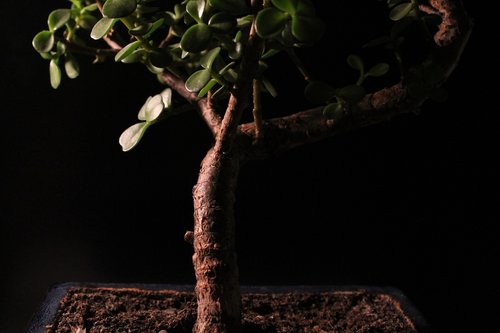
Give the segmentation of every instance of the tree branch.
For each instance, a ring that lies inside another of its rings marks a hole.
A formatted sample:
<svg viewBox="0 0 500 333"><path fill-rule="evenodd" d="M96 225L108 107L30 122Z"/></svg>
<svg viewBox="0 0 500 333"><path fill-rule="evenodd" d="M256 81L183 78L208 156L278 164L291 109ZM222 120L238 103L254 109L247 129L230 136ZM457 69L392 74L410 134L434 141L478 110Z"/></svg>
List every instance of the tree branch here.
<svg viewBox="0 0 500 333"><path fill-rule="evenodd" d="M214 108L207 98L201 98L195 93L190 92L186 89L184 80L165 70L161 75L161 79L169 86L187 101L191 104L195 104L200 115L204 120L214 136L218 134L221 123L221 117L216 113Z"/></svg>
<svg viewBox="0 0 500 333"><path fill-rule="evenodd" d="M413 95L406 79L392 86L368 95L359 103L344 110L344 117L333 120L325 118L322 113L322 107L296 113L290 116L268 120L264 122L265 137L259 141L257 139L257 131L254 123L248 123L239 126L238 144L244 159L256 159L265 158L305 144L313 143L331 136L385 121L395 116L410 112L416 111L427 98L418 97ZM448 0L431 0L430 3L436 12L440 14L443 20L434 38L436 47L427 59L420 65L409 70L419 73L430 64L439 66L443 70L442 77L438 81L440 85L444 83L456 67L472 30L472 22L468 17L460 1Z"/></svg>

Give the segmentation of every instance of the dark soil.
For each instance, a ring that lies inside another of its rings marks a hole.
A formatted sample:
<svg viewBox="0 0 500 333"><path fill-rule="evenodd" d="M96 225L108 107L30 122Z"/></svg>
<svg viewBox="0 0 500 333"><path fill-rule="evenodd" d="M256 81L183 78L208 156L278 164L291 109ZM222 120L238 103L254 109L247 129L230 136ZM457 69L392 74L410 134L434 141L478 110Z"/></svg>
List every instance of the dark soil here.
<svg viewBox="0 0 500 333"><path fill-rule="evenodd" d="M313 294L279 293L273 294L243 294L243 333L261 333L265 332L282 333L296 332L315 333L417 333L416 329L401 309L400 304L389 295L369 293L365 291L336 292ZM53 324L47 327L46 333L76 333L78 328L85 328L87 333L158 333L163 330L169 333L191 332L196 317L196 305L194 295L188 292L162 291L153 291L134 289L95 288L74 288L69 291L61 302Z"/></svg>

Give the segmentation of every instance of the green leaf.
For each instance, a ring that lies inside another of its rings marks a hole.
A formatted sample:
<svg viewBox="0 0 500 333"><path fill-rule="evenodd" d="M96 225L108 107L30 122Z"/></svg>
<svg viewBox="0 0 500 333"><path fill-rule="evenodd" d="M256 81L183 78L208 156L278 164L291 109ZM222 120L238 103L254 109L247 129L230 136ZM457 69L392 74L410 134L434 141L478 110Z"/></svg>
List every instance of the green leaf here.
<svg viewBox="0 0 500 333"><path fill-rule="evenodd" d="M351 85L343 88L338 91L337 96L338 97L346 101L351 104L359 102L366 94L364 88L358 85Z"/></svg>
<svg viewBox="0 0 500 333"><path fill-rule="evenodd" d="M146 34L150 29L152 25L152 24L147 22L136 26L134 28L130 29L129 28L129 33L134 36L142 36Z"/></svg>
<svg viewBox="0 0 500 333"><path fill-rule="evenodd" d="M342 103L339 103L335 102L337 103L332 103L327 105L323 110L323 115L330 119L332 119L339 120L343 118L344 114L344 112Z"/></svg>
<svg viewBox="0 0 500 333"><path fill-rule="evenodd" d="M166 49L162 49L158 51L154 51L150 54L149 59L152 65L158 68L164 68L168 66L172 63L172 57L168 50Z"/></svg>
<svg viewBox="0 0 500 333"><path fill-rule="evenodd" d="M108 34L116 22L118 20L106 17L103 17L95 24L91 32L91 38L95 40L101 39L103 37Z"/></svg>
<svg viewBox="0 0 500 333"><path fill-rule="evenodd" d="M208 46L211 40L212 34L208 25L201 23L191 26L184 34L180 42L181 48L185 51L195 53L205 50Z"/></svg>
<svg viewBox="0 0 500 333"><path fill-rule="evenodd" d="M299 41L305 43L312 43L316 42L321 39L324 33L325 27L323 21L317 18L297 15L292 17L292 35Z"/></svg>
<svg viewBox="0 0 500 333"><path fill-rule="evenodd" d="M261 81L263 88L274 98L278 97L278 93L274 86L267 78L263 77Z"/></svg>
<svg viewBox="0 0 500 333"><path fill-rule="evenodd" d="M137 0L107 0L104 4L102 9L104 17L115 18L121 18L126 17L132 14L135 10L137 6Z"/></svg>
<svg viewBox="0 0 500 333"><path fill-rule="evenodd" d="M148 122L152 122L157 119L163 110L164 110L165 106L163 102L162 96L158 94L153 97L147 101L144 110L144 114L139 116L140 121L141 120L145 120Z"/></svg>
<svg viewBox="0 0 500 333"><path fill-rule="evenodd" d="M118 62L126 58L132 53L140 46L141 42L140 41L136 41L131 43L130 43L121 49L115 56L115 61Z"/></svg>
<svg viewBox="0 0 500 333"><path fill-rule="evenodd" d="M245 1L246 0L209 0L209 3L211 6L216 8L223 12L239 15L239 14L243 14L247 11L247 7Z"/></svg>
<svg viewBox="0 0 500 333"><path fill-rule="evenodd" d="M51 31L55 31L63 26L70 20L71 16L71 10L69 9L56 9L49 14L48 21L48 26L50 30Z"/></svg>
<svg viewBox="0 0 500 333"><path fill-rule="evenodd" d="M367 72L365 76L369 76L378 77L385 75L389 70L389 65L386 63L379 63L374 66Z"/></svg>
<svg viewBox="0 0 500 333"><path fill-rule="evenodd" d="M211 79L200 91L198 95L198 97L202 97L206 95L217 83L217 80L213 79Z"/></svg>
<svg viewBox="0 0 500 333"><path fill-rule="evenodd" d="M326 83L319 81L311 81L306 87L304 92L306 99L315 104L324 104L331 100L336 95L337 89Z"/></svg>
<svg viewBox="0 0 500 333"><path fill-rule="evenodd" d="M186 5L186 10L189 15L194 18L196 22L201 23L203 23L201 18L204 12L205 8L205 1L203 0L190 0Z"/></svg>
<svg viewBox="0 0 500 333"><path fill-rule="evenodd" d="M128 64L140 62L143 58L144 54L146 53L144 49L139 49L131 53L128 57L124 58L121 62L125 64Z"/></svg>
<svg viewBox="0 0 500 333"><path fill-rule="evenodd" d="M295 13L298 3L299 0L271 0L272 4L277 8L282 11L286 12L293 15Z"/></svg>
<svg viewBox="0 0 500 333"><path fill-rule="evenodd" d="M224 32L228 32L232 30L232 29L236 27L237 23L236 19L233 16L223 12L219 12L212 16L209 21L208 24L211 28Z"/></svg>
<svg viewBox="0 0 500 333"><path fill-rule="evenodd" d="M46 53L52 50L53 47L55 42L54 36L52 32L44 30L40 32L33 38L32 43L33 46L36 51L40 53Z"/></svg>
<svg viewBox="0 0 500 333"><path fill-rule="evenodd" d="M211 73L209 69L204 69L195 72L188 78L185 84L186 89L191 92L197 92L201 90L209 81L211 78Z"/></svg>
<svg viewBox="0 0 500 333"><path fill-rule="evenodd" d="M147 34L143 37L148 38L154 33L154 32L162 26L165 20L166 19L161 18L154 22L151 27Z"/></svg>
<svg viewBox="0 0 500 333"><path fill-rule="evenodd" d="M347 62L350 67L354 69L360 71L358 72L363 72L364 70L364 63L362 59L357 55L352 54L347 57Z"/></svg>
<svg viewBox="0 0 500 333"><path fill-rule="evenodd" d="M122 147L122 150L125 152L129 151L137 145L143 136L146 130L150 124L146 122L142 122L131 126L124 131L119 138L119 142Z"/></svg>
<svg viewBox="0 0 500 333"><path fill-rule="evenodd" d="M259 36L263 38L269 38L274 36L280 33L283 28L288 20L288 15L274 8L267 8L260 11L257 15L255 25L256 23L256 30Z"/></svg>
<svg viewBox="0 0 500 333"><path fill-rule="evenodd" d="M297 2L296 13L297 15L306 16L312 17L315 16L315 9L313 3L309 0L300 0Z"/></svg>
<svg viewBox="0 0 500 333"><path fill-rule="evenodd" d="M216 47L208 52L201 58L200 63L203 68L207 69L211 69L213 64L213 63L219 54L221 49L220 47Z"/></svg>
<svg viewBox="0 0 500 333"><path fill-rule="evenodd" d="M98 7L97 3L92 3L94 4L91 4L82 8L82 12L85 11L90 12L95 11L99 8Z"/></svg>
<svg viewBox="0 0 500 333"><path fill-rule="evenodd" d="M64 66L66 74L70 79L74 79L78 77L80 71L78 63L74 57L70 55L65 56L65 61Z"/></svg>
<svg viewBox="0 0 500 333"><path fill-rule="evenodd" d="M57 89L61 82L61 71L57 63L58 62L54 59L50 61L49 70L50 78L50 82L53 89Z"/></svg>
<svg viewBox="0 0 500 333"><path fill-rule="evenodd" d="M389 15L390 19L394 21L398 21L402 19L408 15L413 8L413 3L409 2L407 3L403 3L396 6L392 9Z"/></svg>

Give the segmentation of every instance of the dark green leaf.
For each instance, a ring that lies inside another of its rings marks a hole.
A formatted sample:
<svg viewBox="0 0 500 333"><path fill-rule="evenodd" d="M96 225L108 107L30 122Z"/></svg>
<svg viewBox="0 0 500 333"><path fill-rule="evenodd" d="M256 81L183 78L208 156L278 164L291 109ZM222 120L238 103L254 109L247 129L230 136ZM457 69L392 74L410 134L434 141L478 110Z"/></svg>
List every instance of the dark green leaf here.
<svg viewBox="0 0 500 333"><path fill-rule="evenodd" d="M126 17L132 14L135 10L137 6L137 0L107 0L103 6L103 16L111 18L121 18Z"/></svg>
<svg viewBox="0 0 500 333"><path fill-rule="evenodd" d="M364 70L364 63L362 59L359 56L355 55L352 54L347 57L347 62L350 67L354 69L360 71L358 72L363 72Z"/></svg>
<svg viewBox="0 0 500 333"><path fill-rule="evenodd" d="M391 11L389 16L391 20L396 21L398 21L402 19L408 15L413 8L413 3L409 2L407 3L402 3L394 7Z"/></svg>
<svg viewBox="0 0 500 333"><path fill-rule="evenodd" d="M155 51L151 53L149 59L152 65L158 68L164 68L168 66L172 63L172 57L168 50L163 49L160 51Z"/></svg>
<svg viewBox="0 0 500 333"><path fill-rule="evenodd" d="M206 95L217 83L217 80L213 79L211 79L200 91L198 95L198 97L202 97Z"/></svg>
<svg viewBox="0 0 500 333"><path fill-rule="evenodd" d="M54 59L50 61L49 70L50 77L50 81L52 88L57 89L61 82L61 71L58 65L56 59L55 61Z"/></svg>
<svg viewBox="0 0 500 333"><path fill-rule="evenodd" d="M146 122L142 122L131 126L124 131L119 138L119 142L122 147L122 150L125 152L129 151L137 145L143 136L146 130L150 124Z"/></svg>
<svg viewBox="0 0 500 333"><path fill-rule="evenodd" d="M109 33L109 32L112 28L116 22L116 19L106 18L108 17L103 17L95 24L91 32L91 38L96 40L100 39Z"/></svg>
<svg viewBox="0 0 500 333"><path fill-rule="evenodd" d="M336 94L336 89L330 85L326 83L319 81L312 81L305 87L305 97L311 102L315 104L324 104L331 100Z"/></svg>
<svg viewBox="0 0 500 333"><path fill-rule="evenodd" d="M129 33L134 36L143 36L148 33L152 26L152 24L148 22L147 22L140 24L129 30Z"/></svg>
<svg viewBox="0 0 500 333"><path fill-rule="evenodd" d="M310 0L299 0L297 3L296 11L296 15L313 17L315 15L315 11L314 6Z"/></svg>
<svg viewBox="0 0 500 333"><path fill-rule="evenodd" d="M63 26L68 22L71 17L71 13L70 9L56 9L49 14L48 21L48 26L51 31L55 31Z"/></svg>
<svg viewBox="0 0 500 333"><path fill-rule="evenodd" d="M387 0L387 5L388 3L389 8L391 8L399 4L404 1L407 2L409 1L403 0Z"/></svg>
<svg viewBox="0 0 500 333"><path fill-rule="evenodd" d="M139 47L141 43L140 41L135 41L131 43L130 43L121 49L115 56L115 61L118 62L126 58L127 57Z"/></svg>
<svg viewBox="0 0 500 333"><path fill-rule="evenodd" d="M268 38L279 34L284 27L288 19L288 15L274 8L266 8L258 13L256 20L256 30L259 36L263 38Z"/></svg>
<svg viewBox="0 0 500 333"><path fill-rule="evenodd" d="M379 63L372 67L366 74L366 76L380 77L381 76L385 75L389 70L389 65L385 63Z"/></svg>
<svg viewBox="0 0 500 333"><path fill-rule="evenodd" d="M135 63L140 62L143 58L144 54L146 53L144 49L138 49L131 53L128 57L124 58L121 62L127 64Z"/></svg>
<svg viewBox="0 0 500 333"><path fill-rule="evenodd" d="M220 31L227 32L231 30L236 27L237 23L236 19L233 16L223 12L218 12L220 13L217 13L211 17L208 23L211 28L215 29Z"/></svg>
<svg viewBox="0 0 500 333"><path fill-rule="evenodd" d="M197 92L201 90L208 82L211 78L211 73L209 69L204 69L195 72L188 78L185 84L186 89L191 92Z"/></svg>
<svg viewBox="0 0 500 333"><path fill-rule="evenodd" d="M274 86L267 78L263 77L261 81L263 88L274 98L278 97L278 93Z"/></svg>
<svg viewBox="0 0 500 333"><path fill-rule="evenodd" d="M64 66L66 74L70 79L74 79L78 77L80 71L78 63L74 57L70 55L65 56L65 61Z"/></svg>
<svg viewBox="0 0 500 333"><path fill-rule="evenodd" d="M54 36L52 32L44 30L40 32L33 38L32 43L33 46L36 51L40 53L46 53L52 50L53 47L55 42Z"/></svg>
<svg viewBox="0 0 500 333"><path fill-rule="evenodd" d="M182 37L180 44L183 50L189 52L196 53L205 50L208 46L211 40L212 34L208 25L202 23L200 24L196 24L192 26L186 31Z"/></svg>
<svg viewBox="0 0 500 333"><path fill-rule="evenodd" d="M271 0L271 1L274 6L282 11L287 12L290 14L295 14L295 13L299 0Z"/></svg>
<svg viewBox="0 0 500 333"><path fill-rule="evenodd" d="M245 13L247 11L247 7L245 1L246 0L209 0L209 4L214 7L220 10L221 11L237 15Z"/></svg>
<svg viewBox="0 0 500 333"><path fill-rule="evenodd" d="M359 102L366 94L364 88L358 85L351 85L343 88L338 91L337 96L338 97L346 101L351 104Z"/></svg>
<svg viewBox="0 0 500 333"><path fill-rule="evenodd" d="M317 18L297 15L292 17L292 33L295 38L299 41L305 43L312 43L317 41L322 38L325 29L323 21Z"/></svg>
<svg viewBox="0 0 500 333"><path fill-rule="evenodd" d="M186 10L189 15L195 19L195 21L199 23L203 23L201 19L202 16L205 9L205 1L203 0L190 0L186 5Z"/></svg>
<svg viewBox="0 0 500 333"><path fill-rule="evenodd" d="M92 3L94 4L91 4L82 8L82 11L93 12L91 11L95 11L99 8L98 7L97 3Z"/></svg>
<svg viewBox="0 0 500 333"><path fill-rule="evenodd" d="M153 23L150 29L146 35L143 37L147 38L162 26L165 21L166 20L162 18L160 19L159 19Z"/></svg>
<svg viewBox="0 0 500 333"><path fill-rule="evenodd" d="M332 119L339 120L343 118L344 114L344 112L342 103L339 103L335 102L337 103L332 103L327 105L323 110L323 115L330 119Z"/></svg>
<svg viewBox="0 0 500 333"><path fill-rule="evenodd" d="M212 65L216 58L219 54L221 49L220 47L216 47L208 52L201 58L200 63L203 68L207 69L211 69L212 67Z"/></svg>

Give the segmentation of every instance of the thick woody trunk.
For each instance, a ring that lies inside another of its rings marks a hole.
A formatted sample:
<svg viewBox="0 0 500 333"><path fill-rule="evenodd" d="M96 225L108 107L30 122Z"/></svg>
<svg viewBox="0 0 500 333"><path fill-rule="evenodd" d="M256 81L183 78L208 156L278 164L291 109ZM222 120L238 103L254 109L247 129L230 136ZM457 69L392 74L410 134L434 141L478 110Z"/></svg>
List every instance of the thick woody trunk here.
<svg viewBox="0 0 500 333"><path fill-rule="evenodd" d="M195 223L194 228L194 250L193 261L197 278L196 290L198 305L198 317L193 332L198 333L207 333L238 332L240 324L240 297L238 271L235 249L235 224L233 210L234 196L239 168L239 158L231 154L226 154L219 150L211 149L207 154L202 163L197 184L193 190Z"/></svg>

